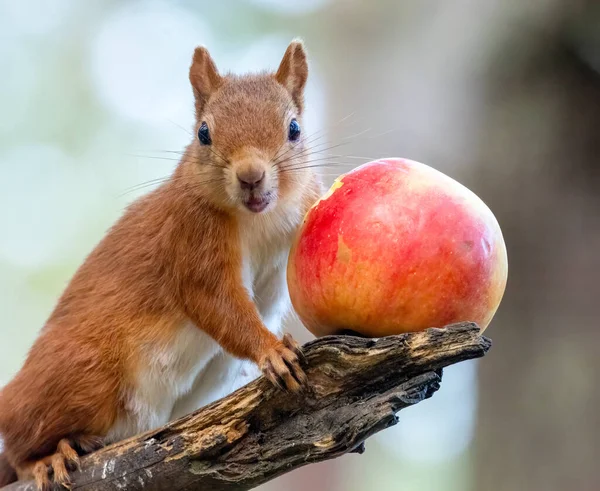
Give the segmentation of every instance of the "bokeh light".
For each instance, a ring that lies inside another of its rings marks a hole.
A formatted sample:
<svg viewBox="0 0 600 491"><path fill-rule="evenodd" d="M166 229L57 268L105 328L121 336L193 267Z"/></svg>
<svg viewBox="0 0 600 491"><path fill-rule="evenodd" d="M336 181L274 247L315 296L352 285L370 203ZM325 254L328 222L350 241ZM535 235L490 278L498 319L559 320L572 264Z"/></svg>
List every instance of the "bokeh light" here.
<svg viewBox="0 0 600 491"><path fill-rule="evenodd" d="M266 10L271 10L282 14L291 15L307 14L312 13L322 8L332 1L330 0L305 0L301 1L277 0L246 0L247 2L265 9Z"/></svg>
<svg viewBox="0 0 600 491"><path fill-rule="evenodd" d="M68 253L79 228L88 220L91 205L98 196L93 176L85 166L75 166L72 161L60 148L41 144L32 144L14 148L2 156L2 165L10 169L10 179L0 180L0 207L3 211L2 216L2 228L10 233L3 234L0 243L0 259L19 267L32 269L42 267ZM86 183L84 188L80 183Z"/></svg>
<svg viewBox="0 0 600 491"><path fill-rule="evenodd" d="M29 38L32 36L41 36L53 32L72 12L73 8L71 0L29 0L25 1L6 1L0 3L0 29L4 36L8 34L16 37Z"/></svg>
<svg viewBox="0 0 600 491"><path fill-rule="evenodd" d="M129 3L115 10L103 23L98 34L92 42L90 59L93 84L100 98L116 113L144 124L163 124L169 119L190 124L193 114L193 97L187 76L194 49L197 45L213 45L211 30L207 24L197 17L192 16L185 10L163 2L152 0Z"/></svg>

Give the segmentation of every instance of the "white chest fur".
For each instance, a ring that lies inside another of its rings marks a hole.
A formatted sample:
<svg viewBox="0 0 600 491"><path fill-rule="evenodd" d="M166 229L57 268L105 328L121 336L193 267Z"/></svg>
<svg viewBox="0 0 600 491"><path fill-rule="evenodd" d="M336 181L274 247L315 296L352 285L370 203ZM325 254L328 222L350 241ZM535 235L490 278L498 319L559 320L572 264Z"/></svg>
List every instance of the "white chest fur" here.
<svg viewBox="0 0 600 491"><path fill-rule="evenodd" d="M144 347L140 356L144 366L139 368L135 387L126 397L127 416L116 423L109 435L110 440L118 440L164 424L170 419L184 415L229 393L253 379L258 373L256 367L248 362L242 362L223 352L219 345L200 329L188 322L183 326L167 345ZM239 237L242 254L242 277L244 285L255 304L266 327L276 335L280 334L282 320L289 308L286 274L287 259L292 237L301 220L300 212L296 209L287 209L283 206L263 215L251 215L240 221Z"/></svg>
<svg viewBox="0 0 600 491"><path fill-rule="evenodd" d="M173 407L177 400L190 391L196 378L220 349L216 342L196 326L188 322L182 326L167 344L150 343L141 347L138 356L140 363L136 370L137 374L134 387L124 396L125 400L126 416L117 421L107 436L107 440L116 441L162 425L169 421Z"/></svg>
<svg viewBox="0 0 600 491"><path fill-rule="evenodd" d="M289 300L286 279L286 268L288 255L293 235L300 221L300 213L296 210L292 210L281 207L268 214L251 216L246 220L240 222L240 236L242 255L242 276L244 284L249 294L255 303L264 322L271 331L278 333L280 329L281 319L289 307Z"/></svg>

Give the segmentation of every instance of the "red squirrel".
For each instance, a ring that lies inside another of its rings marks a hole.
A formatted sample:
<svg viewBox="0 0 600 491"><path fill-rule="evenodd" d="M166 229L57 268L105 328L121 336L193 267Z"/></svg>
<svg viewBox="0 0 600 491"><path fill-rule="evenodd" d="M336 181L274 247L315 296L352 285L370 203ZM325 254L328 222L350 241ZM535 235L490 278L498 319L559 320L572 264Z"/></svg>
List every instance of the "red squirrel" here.
<svg viewBox="0 0 600 491"><path fill-rule="evenodd" d="M307 163L308 150L302 128L303 96L308 74L307 56L300 40L290 43L276 72L244 75L220 75L208 51L202 46L195 49L189 75L195 98L196 134L171 177L154 191L134 202L79 267L34 343L19 373L0 391L0 433L5 445L0 460L0 486L18 479L34 479L39 489L47 489L53 482L69 486L69 470L78 464L79 455L101 446L165 424L235 390L260 373L243 374L256 365L277 387L297 392L306 383L297 343L288 334L279 340L282 318L289 308L285 270L290 243L306 212L323 192L321 181Z"/></svg>

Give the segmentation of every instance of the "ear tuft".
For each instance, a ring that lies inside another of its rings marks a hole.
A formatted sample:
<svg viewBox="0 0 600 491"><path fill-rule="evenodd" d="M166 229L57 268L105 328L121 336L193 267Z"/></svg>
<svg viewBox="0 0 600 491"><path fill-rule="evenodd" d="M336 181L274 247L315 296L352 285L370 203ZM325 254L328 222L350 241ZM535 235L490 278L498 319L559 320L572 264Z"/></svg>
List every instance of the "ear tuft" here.
<svg viewBox="0 0 600 491"><path fill-rule="evenodd" d="M275 75L275 79L288 90L299 110L302 111L304 102L304 89L308 75L308 70L307 57L303 42L299 39L294 39L287 48L279 67Z"/></svg>
<svg viewBox="0 0 600 491"><path fill-rule="evenodd" d="M196 111L199 116L209 98L221 85L223 81L209 52L205 47L201 46L195 49L189 75L190 82L193 88L196 101Z"/></svg>

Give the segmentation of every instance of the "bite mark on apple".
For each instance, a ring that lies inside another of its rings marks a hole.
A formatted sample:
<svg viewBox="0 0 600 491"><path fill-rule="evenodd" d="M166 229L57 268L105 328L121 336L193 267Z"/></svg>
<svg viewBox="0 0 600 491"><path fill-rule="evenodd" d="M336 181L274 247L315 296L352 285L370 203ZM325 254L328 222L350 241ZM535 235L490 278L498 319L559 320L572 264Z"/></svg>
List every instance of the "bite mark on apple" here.
<svg viewBox="0 0 600 491"><path fill-rule="evenodd" d="M311 206L307 212L304 217L305 222L308 215L313 208L317 207L317 205L323 201L327 200L329 197L333 195L335 191L343 186L342 180L345 176L345 173L336 178L331 186L326 193L322 196Z"/></svg>

